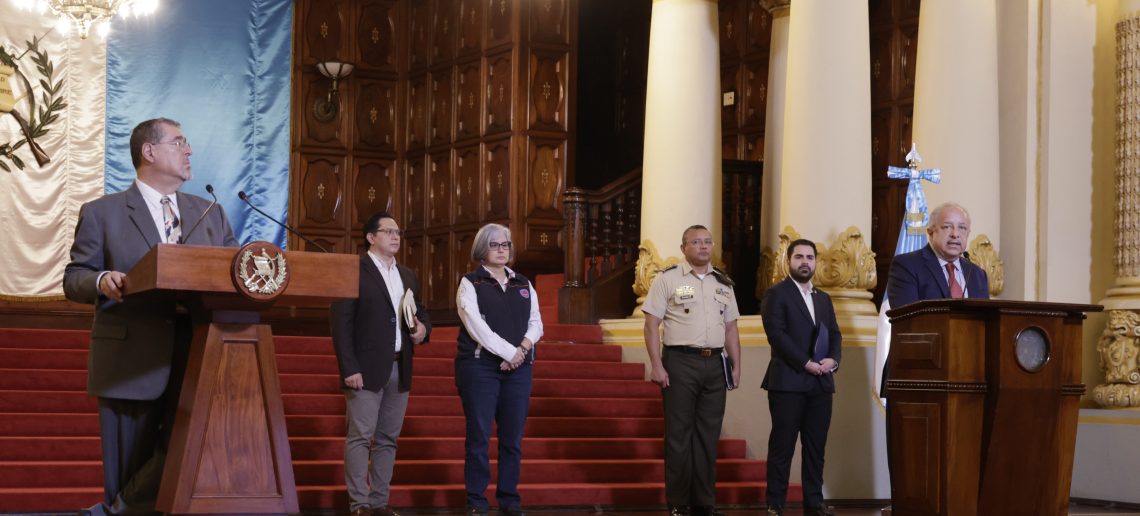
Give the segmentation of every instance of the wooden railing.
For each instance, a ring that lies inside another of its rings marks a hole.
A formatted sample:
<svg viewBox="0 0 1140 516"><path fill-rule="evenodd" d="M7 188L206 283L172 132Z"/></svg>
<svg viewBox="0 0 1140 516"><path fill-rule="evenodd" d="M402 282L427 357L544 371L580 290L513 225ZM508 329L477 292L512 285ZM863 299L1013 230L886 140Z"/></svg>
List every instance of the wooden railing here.
<svg viewBox="0 0 1140 516"><path fill-rule="evenodd" d="M566 247L564 268L565 282L560 294L559 321L566 323L594 323L600 318L626 316L629 302L633 300L632 276L622 289L621 279L631 274L638 257L638 242L640 231L641 169L635 169L597 191L570 188L563 194L563 206L565 221Z"/></svg>
<svg viewBox="0 0 1140 516"><path fill-rule="evenodd" d="M592 324L601 318L628 317L637 300L632 288L640 241L641 191L642 182L641 169L635 169L595 192L570 187L563 195L566 243L564 269L565 282L559 293L559 322ZM718 240L727 271L737 282L735 290L741 313L757 314L756 279L761 250L760 223L762 162L725 160L722 169L722 235Z"/></svg>

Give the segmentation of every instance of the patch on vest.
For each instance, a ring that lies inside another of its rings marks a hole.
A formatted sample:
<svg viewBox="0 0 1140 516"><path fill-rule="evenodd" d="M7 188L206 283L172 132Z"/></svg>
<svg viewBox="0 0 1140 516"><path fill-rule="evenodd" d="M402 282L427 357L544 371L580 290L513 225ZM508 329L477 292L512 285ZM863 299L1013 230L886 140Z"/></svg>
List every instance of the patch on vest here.
<svg viewBox="0 0 1140 516"><path fill-rule="evenodd" d="M530 295L530 293L529 288L519 289L520 296L526 299L529 299Z"/></svg>

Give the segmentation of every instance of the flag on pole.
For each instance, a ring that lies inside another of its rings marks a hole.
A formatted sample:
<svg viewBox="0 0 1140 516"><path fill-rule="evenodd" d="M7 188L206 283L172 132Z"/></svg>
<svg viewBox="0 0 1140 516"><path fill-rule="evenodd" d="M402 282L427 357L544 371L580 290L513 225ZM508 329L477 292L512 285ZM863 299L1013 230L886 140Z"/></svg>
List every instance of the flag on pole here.
<svg viewBox="0 0 1140 516"><path fill-rule="evenodd" d="M922 160L913 142L912 146L906 157L909 166L905 168L890 166L887 173L890 179L909 179L905 205L906 209L895 250L895 256L921 249L928 243L926 228L929 221L928 207L921 182L925 180L935 184L940 183L940 168L919 169L918 165ZM888 297L885 292L879 314L877 337L875 376L873 387L876 391L880 391L883 381L883 369L890 349L891 333L891 325L886 313L891 307ZM882 392L877 392L882 404Z"/></svg>

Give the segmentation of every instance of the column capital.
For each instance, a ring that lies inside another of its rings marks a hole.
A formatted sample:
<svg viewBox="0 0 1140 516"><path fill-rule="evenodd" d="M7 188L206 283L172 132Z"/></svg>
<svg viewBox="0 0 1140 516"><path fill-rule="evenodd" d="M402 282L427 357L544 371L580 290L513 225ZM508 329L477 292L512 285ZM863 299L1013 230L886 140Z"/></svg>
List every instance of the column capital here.
<svg viewBox="0 0 1140 516"><path fill-rule="evenodd" d="M774 16L781 16L789 13L791 0L759 0L760 5L765 8L768 12Z"/></svg>

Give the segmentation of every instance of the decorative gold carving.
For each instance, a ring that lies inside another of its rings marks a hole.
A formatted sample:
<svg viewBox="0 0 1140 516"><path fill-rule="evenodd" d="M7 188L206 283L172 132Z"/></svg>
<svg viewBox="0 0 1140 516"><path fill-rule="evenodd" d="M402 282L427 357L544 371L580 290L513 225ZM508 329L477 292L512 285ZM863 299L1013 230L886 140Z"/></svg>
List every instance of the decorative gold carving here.
<svg viewBox="0 0 1140 516"><path fill-rule="evenodd" d="M637 297L636 307L631 316L640 318L644 316L641 309L652 283L658 274L669 267L681 263L681 258L673 256L663 260L651 240L644 240L639 247L639 257L635 269L635 277L633 289Z"/></svg>
<svg viewBox="0 0 1140 516"><path fill-rule="evenodd" d="M982 268L986 273L988 279L990 296L1000 295L1004 288L1004 269L1003 264L990 238L985 234L978 234L972 241L968 247L970 261Z"/></svg>
<svg viewBox="0 0 1140 516"><path fill-rule="evenodd" d="M830 247L817 241L817 269L813 281L817 287L829 289L870 290L876 285L877 277L874 254L867 245L861 232L857 227L851 226L839 235ZM790 226L786 226L779 236L779 243L777 249L765 248L761 255L761 262L758 276L757 295L761 296L765 289L783 280L788 274L786 256L787 247L793 241L803 237Z"/></svg>
<svg viewBox="0 0 1140 516"><path fill-rule="evenodd" d="M368 190L368 196L369 204L371 204L375 201L376 197L376 189L374 186L370 186Z"/></svg>
<svg viewBox="0 0 1140 516"><path fill-rule="evenodd" d="M380 40L380 31L375 27L374 26L371 32L371 39L374 44L378 44Z"/></svg>
<svg viewBox="0 0 1140 516"><path fill-rule="evenodd" d="M726 38L731 40L732 38L733 40L733 25L731 21L729 21L726 25Z"/></svg>
<svg viewBox="0 0 1140 516"><path fill-rule="evenodd" d="M370 109L369 113L369 117L372 124L373 124L374 126L378 119L378 112L377 108L374 106Z"/></svg>
<svg viewBox="0 0 1140 516"><path fill-rule="evenodd" d="M544 246L548 244L549 240L548 233L544 232L540 234L540 238L539 239L541 244Z"/></svg>
<svg viewBox="0 0 1140 516"><path fill-rule="evenodd" d="M326 188L322 181L321 183L318 184L317 188L318 198L323 200L326 190Z"/></svg>
<svg viewBox="0 0 1140 516"><path fill-rule="evenodd" d="M829 249L818 244L817 270L814 283L821 288L838 288L858 290L869 290L874 288L877 282L875 255L867 245L861 232L857 227L852 226L840 234Z"/></svg>
<svg viewBox="0 0 1140 516"><path fill-rule="evenodd" d="M322 22L320 26L320 34L323 39L328 37L329 29L327 22Z"/></svg>
<svg viewBox="0 0 1140 516"><path fill-rule="evenodd" d="M1093 388L1092 397L1099 405L1107 407L1140 407L1140 313L1128 310L1112 310L1108 312L1109 320L1096 348L1099 356L1099 367L1104 374L1106 383Z"/></svg>

